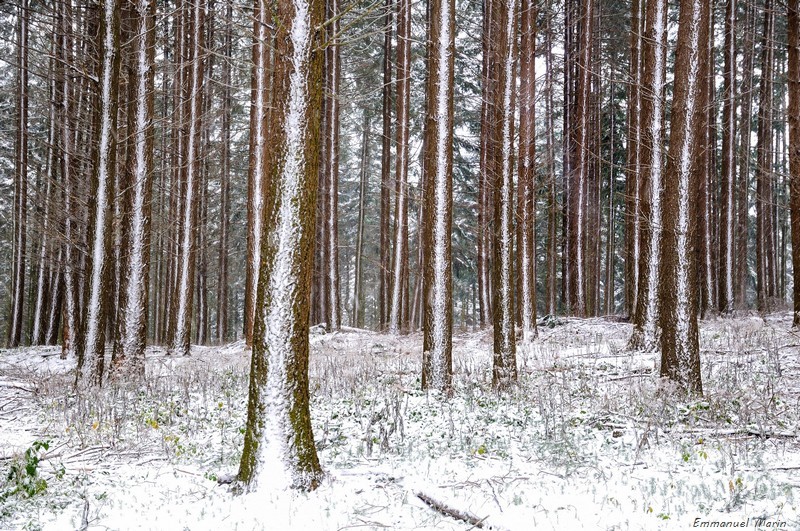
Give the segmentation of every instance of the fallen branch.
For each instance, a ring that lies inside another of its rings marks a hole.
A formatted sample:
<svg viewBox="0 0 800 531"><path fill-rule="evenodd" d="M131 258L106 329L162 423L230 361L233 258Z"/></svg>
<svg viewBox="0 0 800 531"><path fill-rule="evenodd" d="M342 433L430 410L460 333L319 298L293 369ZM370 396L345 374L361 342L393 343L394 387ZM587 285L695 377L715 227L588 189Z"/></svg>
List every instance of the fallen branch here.
<svg viewBox="0 0 800 531"><path fill-rule="evenodd" d="M479 518L469 513L458 510L447 506L442 503L435 500L420 491L414 494L427 505L436 511L444 515L464 522L470 524L475 528L483 528L483 522L488 517Z"/></svg>

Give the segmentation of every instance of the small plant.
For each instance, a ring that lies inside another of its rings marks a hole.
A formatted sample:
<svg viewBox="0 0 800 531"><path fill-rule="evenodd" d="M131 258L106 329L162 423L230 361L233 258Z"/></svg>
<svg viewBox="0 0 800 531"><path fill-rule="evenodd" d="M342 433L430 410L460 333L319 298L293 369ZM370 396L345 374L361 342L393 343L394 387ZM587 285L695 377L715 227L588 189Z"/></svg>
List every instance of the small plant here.
<svg viewBox="0 0 800 531"><path fill-rule="evenodd" d="M28 498L32 497L46 490L48 482L39 474L39 465L42 452L49 450L49 441L43 441L37 440L26 450L23 456L12 461L8 472L3 490L0 494L0 501L4 501L8 498L18 494Z"/></svg>

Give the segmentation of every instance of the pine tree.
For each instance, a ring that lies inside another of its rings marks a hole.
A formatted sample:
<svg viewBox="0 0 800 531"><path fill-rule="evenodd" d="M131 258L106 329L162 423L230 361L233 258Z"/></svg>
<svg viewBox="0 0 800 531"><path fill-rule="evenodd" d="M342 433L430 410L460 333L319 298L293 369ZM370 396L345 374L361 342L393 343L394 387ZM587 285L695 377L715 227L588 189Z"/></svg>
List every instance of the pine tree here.
<svg viewBox="0 0 800 531"><path fill-rule="evenodd" d="M800 282L798 282L798 272L800 272L800 2L796 0L788 0L787 9L788 44L788 54L789 58L788 73L789 103L787 114L789 124L790 194L791 222L792 254L792 265L795 277L793 289L793 327L800 327Z"/></svg>
<svg viewBox="0 0 800 531"><path fill-rule="evenodd" d="M265 194L270 200L266 202L265 233L260 269L250 382L247 428L239 475L248 490L270 486L312 490L318 486L323 475L314 445L309 408L308 367L309 346L308 327L314 241L320 131L318 119L323 88L321 33L315 30L323 20L325 6L323 0L280 0L274 5L275 41L272 122L270 138L273 152L266 169L270 176Z"/></svg>

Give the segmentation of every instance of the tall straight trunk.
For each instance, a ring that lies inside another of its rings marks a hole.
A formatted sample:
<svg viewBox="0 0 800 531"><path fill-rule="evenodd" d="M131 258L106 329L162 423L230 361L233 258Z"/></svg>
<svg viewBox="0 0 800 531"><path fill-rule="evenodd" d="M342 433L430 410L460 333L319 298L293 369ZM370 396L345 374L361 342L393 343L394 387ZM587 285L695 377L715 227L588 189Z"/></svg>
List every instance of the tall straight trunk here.
<svg viewBox="0 0 800 531"><path fill-rule="evenodd" d="M522 0L520 8L520 49L519 53L520 71L519 106L520 106L519 135L517 221L517 272L520 314L524 341L529 341L536 337L536 261L535 228L536 217L535 204L536 179L535 162L535 88L536 6L529 0ZM514 47L516 42L515 26L512 26L509 39ZM512 0L511 6L516 6L516 0Z"/></svg>
<svg viewBox="0 0 800 531"><path fill-rule="evenodd" d="M757 307L760 312L769 312L775 292L773 284L772 261L777 250L774 245L772 217L773 189L772 155L773 139L772 109L773 103L773 76L774 54L772 42L774 35L774 13L772 0L766 0L764 8L764 21L761 45L761 72L759 92L756 183L756 279Z"/></svg>
<svg viewBox="0 0 800 531"><path fill-rule="evenodd" d="M22 339L23 321L23 309L25 294L25 268L26 258L28 170L28 37L29 7L28 0L21 0L17 21L17 92L16 127L17 131L15 149L13 233L13 246L11 274L11 303L7 334L7 346L12 348L20 345Z"/></svg>
<svg viewBox="0 0 800 531"><path fill-rule="evenodd" d="M574 288L571 292L570 307L571 313L577 316L585 316L587 312L587 272L587 242L589 223L587 208L591 150L590 146L591 82L591 66L592 60L594 16L594 0L589 0L582 5L577 60L577 77L576 81L574 126L571 131L571 142L575 150L574 182L570 193L569 204L571 224L568 245L568 265L574 271L570 275Z"/></svg>
<svg viewBox="0 0 800 531"><path fill-rule="evenodd" d="M632 0L630 39L630 59L628 88L626 169L626 180L625 283L625 306L627 315L634 320L637 309L641 248L641 227L642 217L640 203L642 195L640 174L642 169L640 150L642 131L640 123L642 103L641 91L642 77L643 19L642 14L643 0Z"/></svg>
<svg viewBox="0 0 800 531"><path fill-rule="evenodd" d="M666 77L667 4L665 0L653 0L647 3L643 49L643 84L640 95L642 106L640 121L641 132L639 148L641 152L640 165L640 210L642 214L640 230L641 244L638 302L634 322L634 329L630 342L631 348L651 350L657 346L658 334L659 307L657 294L660 287L662 227L664 219L662 207L662 191L665 183L664 174L665 155L663 146L664 130L664 102Z"/></svg>
<svg viewBox="0 0 800 531"><path fill-rule="evenodd" d="M750 277L748 263L748 239L749 197L751 166L751 145L753 86L753 73L755 53L755 3L747 3L745 7L746 16L743 31L742 84L740 93L741 103L741 110L739 126L740 135L738 180L736 190L737 197L736 202L737 216L736 223L736 266L735 293L741 307L747 308L747 286Z"/></svg>
<svg viewBox="0 0 800 531"><path fill-rule="evenodd" d="M130 186L122 191L125 204L124 230L126 247L121 254L127 259L122 265L120 306L118 324L118 337L115 346L117 363L139 377L144 375L144 355L147 333L148 283L149 285L153 163L153 148L154 60L155 50L155 0L136 0L130 12L135 14L136 31L133 40L135 66L132 73L130 107L128 112L129 128L134 148L128 152L127 169Z"/></svg>
<svg viewBox="0 0 800 531"><path fill-rule="evenodd" d="M492 386L496 389L507 389L517 380L514 299L513 224L513 166L514 111L516 80L515 71L517 47L517 32L516 25L517 7L516 0L495 0L492 12L493 36L490 73L497 89L492 103L493 127L490 145L490 173L494 190L493 275L493 325L494 345ZM522 108L523 115L529 109Z"/></svg>
<svg viewBox="0 0 800 531"><path fill-rule="evenodd" d="M698 141L703 147L698 156L696 171L700 172L699 193L702 203L702 207L699 212L700 229L698 233L698 244L701 255L698 272L700 285L700 317L706 316L710 312L715 312L717 307L716 281L715 216L716 158L716 133L715 118L716 114L714 70L712 62L707 61L702 76L705 88L698 103L704 111L699 123ZM706 57L713 57L713 22L710 18L709 27L708 50L705 51Z"/></svg>
<svg viewBox="0 0 800 531"><path fill-rule="evenodd" d="M793 288L793 327L800 327L800 2L796 0L788 0L787 7L788 49L788 81L789 103L787 114L789 125L789 156L790 190L791 232L792 246L792 265L794 277Z"/></svg>
<svg viewBox="0 0 800 531"><path fill-rule="evenodd" d="M604 311L605 315L615 314L615 250L616 246L615 207L615 119L616 114L614 102L615 89L614 70L612 66L610 88L610 121L609 144L608 185L608 212L606 238Z"/></svg>
<svg viewBox="0 0 800 531"><path fill-rule="evenodd" d="M736 43L735 35L736 19L736 0L726 0L724 31L723 111L722 124L722 168L720 188L719 214L719 253L720 257L719 284L719 310L723 313L733 312L736 303L734 290L735 264L735 186L737 170L736 157Z"/></svg>
<svg viewBox="0 0 800 531"><path fill-rule="evenodd" d="M670 379L682 390L695 394L702 394L699 351L698 319L700 301L696 282L698 270L697 235L700 204L697 192L701 176L697 163L699 159L698 153L703 147L698 138L704 109L698 105L707 89L704 71L708 55L708 23L710 15L710 3L693 0L681 0L675 68L675 87L673 103L669 154L663 192L665 213L661 244L662 254L659 298L661 302L661 375Z"/></svg>
<svg viewBox="0 0 800 531"><path fill-rule="evenodd" d="M378 305L378 328L384 330L389 323L391 297L390 293L391 279L391 254L390 250L391 232L390 214L391 210L391 112L391 82L392 14L392 0L385 0L383 65L382 108L381 161L380 231L379 252L380 263L378 272L379 282Z"/></svg>
<svg viewBox="0 0 800 531"><path fill-rule="evenodd" d="M366 220L366 204L368 183L369 145L370 121L368 111L365 107L363 115L359 189L358 214L355 255L354 291L352 317L352 323L354 327L364 327L363 263L364 243L364 236Z"/></svg>
<svg viewBox="0 0 800 531"><path fill-rule="evenodd" d="M112 292L109 275L112 267L113 253L111 242L113 221L112 216L113 187L116 164L117 93L120 70L119 36L120 32L120 7L116 0L104 0L100 6L100 27L97 42L100 60L99 93L98 111L96 115L97 148L91 185L93 201L90 206L90 251L88 255L84 350L83 363L78 365L78 381L85 385L99 385L102 381L105 365L106 326L110 311L109 305Z"/></svg>
<svg viewBox="0 0 800 531"><path fill-rule="evenodd" d="M392 262L391 292L389 318L389 331L394 334L405 330L407 326L409 277L408 222L408 178L409 156L409 124L411 69L411 0L398 0L397 20L396 99L396 151L395 174L396 175L394 244Z"/></svg>
<svg viewBox="0 0 800 531"><path fill-rule="evenodd" d="M175 310L174 314L175 326L170 349L172 353L186 355L190 352L191 330L196 258L195 235L198 213L197 203L201 178L200 154L202 101L204 92L203 74L204 70L204 29L205 3L198 0L191 7L192 20L187 30L192 32L192 41L188 110L187 116L188 128L186 154L186 176L181 185L181 201L178 260L178 268L174 298Z"/></svg>
<svg viewBox="0 0 800 531"><path fill-rule="evenodd" d="M320 133L318 120L323 89L322 68L322 32L316 31L325 16L323 0L280 0L274 4L275 48L271 140L273 153L266 168L270 176L265 194L272 199L266 203L265 226L253 345L247 427L239 477L250 491L269 485L279 489L287 487L311 490L318 486L323 476L314 444L309 407L308 369L309 349L308 324L314 245L314 224Z"/></svg>
<svg viewBox="0 0 800 531"><path fill-rule="evenodd" d="M545 74L546 92L545 98L546 112L547 182L547 206L548 218L547 222L546 281L545 313L554 316L558 308L557 270L558 258L558 221L557 186L555 166L554 103L553 42L553 20L554 16L552 0L549 0L548 7L545 62L546 60L546 70Z"/></svg>
<svg viewBox="0 0 800 531"><path fill-rule="evenodd" d="M563 305L567 314L574 314L575 286L575 262L573 258L576 253L575 246L575 215L574 198L578 192L575 188L575 165L574 120L576 96L576 20L577 0L565 0L564 12L563 89L563 97L562 162L562 205L562 283L561 287Z"/></svg>
<svg viewBox="0 0 800 531"><path fill-rule="evenodd" d="M492 126L490 122L490 105L494 84L489 75L490 61L489 53L493 40L494 27L491 23L494 0L483 0L482 48L482 63L481 80L482 88L481 111L479 175L478 185L477 230L476 238L477 246L477 269L479 300L479 322L482 327L491 320L491 289L490 260L491 242L489 234L492 221L491 178L489 174L489 143Z"/></svg>
<svg viewBox="0 0 800 531"><path fill-rule="evenodd" d="M233 49L233 0L227 0L226 5L225 18L226 22L223 48L222 75L222 118L220 136L220 208L217 295L216 323L217 343L223 343L229 339L229 313L228 309L229 289L228 258L230 214L230 180L231 168L230 153L231 131L231 65Z"/></svg>
<svg viewBox="0 0 800 531"><path fill-rule="evenodd" d="M328 130L325 136L326 146L324 151L326 158L325 163L326 183L328 187L327 199L328 203L325 225L327 249L325 269L327 292L326 320L329 330L338 330L341 326L341 310L339 288L338 225L338 184L339 174L340 98L341 60L340 47L338 43L339 35L339 0L328 0L326 17L332 21L328 27L328 43L326 47L327 83L325 110L326 114L325 124Z"/></svg>
<svg viewBox="0 0 800 531"><path fill-rule="evenodd" d="M58 95L59 85L55 71L54 60L56 56L55 48L59 45L57 32L53 32L51 44L51 58L49 66L48 138L46 153L46 165L43 204L38 205L41 216L41 229L37 252L36 281L33 297L34 304L31 327L30 345L39 345L44 344L47 325L46 321L49 306L54 303L51 291L55 291L57 287L52 283L53 277L52 271L57 268L52 266L52 251L50 230L52 214L51 206L58 176L57 149L58 129L57 118L58 106L60 99Z"/></svg>
<svg viewBox="0 0 800 531"><path fill-rule="evenodd" d="M78 358L78 347L81 343L79 317L79 278L76 230L77 212L75 192L79 187L73 158L74 150L74 116L73 85L65 67L72 64L73 55L72 20L71 0L66 0L58 3L58 13L61 43L57 48L59 81L62 86L59 117L61 152L61 173L64 190L63 194L64 222L63 226L65 242L63 246L64 270L63 276L64 290L64 302L62 322L62 357Z"/></svg>
<svg viewBox="0 0 800 531"><path fill-rule="evenodd" d="M450 392L452 377L452 260L451 241L452 211L453 123L453 96L455 17L455 0L430 0L429 23L427 101L425 123L424 206L423 236L422 241L425 271L423 275L424 333L422 379L422 388Z"/></svg>
<svg viewBox="0 0 800 531"><path fill-rule="evenodd" d="M265 204L266 199L264 191L268 185L266 181L268 174L264 169L268 156L269 145L265 140L268 135L268 122L269 96L271 88L269 84L272 56L272 41L270 11L270 3L266 0L254 0L253 34L254 32L252 55L253 60L250 129L250 154L248 178L248 258L246 262L244 332L246 344L252 345L253 324L258 281Z"/></svg>

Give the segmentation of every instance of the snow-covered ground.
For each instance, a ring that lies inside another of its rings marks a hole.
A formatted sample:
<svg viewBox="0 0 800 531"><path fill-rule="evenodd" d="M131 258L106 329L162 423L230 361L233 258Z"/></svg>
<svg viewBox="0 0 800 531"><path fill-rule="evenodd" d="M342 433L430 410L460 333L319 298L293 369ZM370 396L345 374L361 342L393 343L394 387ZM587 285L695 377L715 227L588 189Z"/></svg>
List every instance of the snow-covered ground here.
<svg viewBox="0 0 800 531"><path fill-rule="evenodd" d="M420 392L421 335L397 337L356 330L312 335L311 383L314 433L327 480L313 493L266 491L239 496L216 479L236 473L242 445L250 354L239 344L193 348L191 358L171 358L160 348L148 349L146 389L109 385L94 396L77 397L71 389L74 361L59 359L57 347L0 350L0 529L223 529L228 530L469 529L473 526L428 506L418 495L475 518L484 529L687 529L715 523L784 524L783 529L800 530L800 336L791 330L788 313L763 319L754 316L702 322L704 399L685 399L654 375L655 355L624 350L631 325L603 320L561 320L551 328L541 326L539 340L518 352L520 383L514 392L500 397L491 391L491 331L461 332L454 338L455 395L448 399ZM48 443L37 451L35 441Z"/></svg>

